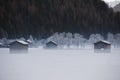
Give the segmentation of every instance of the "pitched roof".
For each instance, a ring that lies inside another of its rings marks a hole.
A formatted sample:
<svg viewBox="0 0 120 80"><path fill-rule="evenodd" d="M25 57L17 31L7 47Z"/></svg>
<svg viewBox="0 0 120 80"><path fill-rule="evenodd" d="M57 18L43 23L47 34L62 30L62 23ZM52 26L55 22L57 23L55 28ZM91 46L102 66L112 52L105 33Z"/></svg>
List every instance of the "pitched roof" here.
<svg viewBox="0 0 120 80"><path fill-rule="evenodd" d="M32 43L32 41L28 39L27 42Z"/></svg>
<svg viewBox="0 0 120 80"><path fill-rule="evenodd" d="M28 43L24 41L20 40L16 40L10 43L11 44L15 42L22 43L20 44L28 45Z"/></svg>
<svg viewBox="0 0 120 80"><path fill-rule="evenodd" d="M0 45L5 45L2 43L0 43Z"/></svg>
<svg viewBox="0 0 120 80"><path fill-rule="evenodd" d="M104 40L100 40L102 41L99 41L93 44L95 44L101 42L109 44L112 44L109 42Z"/></svg>
<svg viewBox="0 0 120 80"><path fill-rule="evenodd" d="M47 44L50 43L58 44L54 41L50 41L48 42L47 43Z"/></svg>

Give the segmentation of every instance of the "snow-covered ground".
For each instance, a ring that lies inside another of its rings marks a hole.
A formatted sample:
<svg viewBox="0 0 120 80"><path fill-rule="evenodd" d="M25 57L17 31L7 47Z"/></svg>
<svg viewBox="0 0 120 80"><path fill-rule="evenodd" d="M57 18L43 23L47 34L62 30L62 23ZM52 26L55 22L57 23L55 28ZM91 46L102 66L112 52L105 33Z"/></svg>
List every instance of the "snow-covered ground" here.
<svg viewBox="0 0 120 80"><path fill-rule="evenodd" d="M41 49L37 48L39 49L29 49L29 53L23 54L9 54L9 49L0 49L0 80L120 80L120 49L111 50L113 51L110 53L93 53L93 50L88 49L84 50L85 49L80 50L78 49L68 50L70 49L62 50L45 50Z"/></svg>

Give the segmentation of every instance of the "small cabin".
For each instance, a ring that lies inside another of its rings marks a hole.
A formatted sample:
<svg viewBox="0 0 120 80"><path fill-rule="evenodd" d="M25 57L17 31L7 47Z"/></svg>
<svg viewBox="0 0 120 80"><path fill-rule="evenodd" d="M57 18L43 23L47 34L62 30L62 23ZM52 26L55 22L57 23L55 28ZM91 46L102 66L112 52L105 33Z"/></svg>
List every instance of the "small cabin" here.
<svg viewBox="0 0 120 80"><path fill-rule="evenodd" d="M32 47L33 46L33 42L30 40L26 40L26 41L29 45L29 47Z"/></svg>
<svg viewBox="0 0 120 80"><path fill-rule="evenodd" d="M44 47L49 48L51 49L52 48L57 48L57 46L58 46L56 42L52 41L49 42L45 44L47 45Z"/></svg>
<svg viewBox="0 0 120 80"><path fill-rule="evenodd" d="M8 48L8 45L6 45L2 43L0 43L0 48Z"/></svg>
<svg viewBox="0 0 120 80"><path fill-rule="evenodd" d="M10 52L11 53L27 53L28 51L28 43L24 41L18 40L11 42L9 46Z"/></svg>
<svg viewBox="0 0 120 80"><path fill-rule="evenodd" d="M32 41L28 39L28 40L25 41L30 44L32 43Z"/></svg>
<svg viewBox="0 0 120 80"><path fill-rule="evenodd" d="M0 43L0 48L4 48L4 44L2 43Z"/></svg>
<svg viewBox="0 0 120 80"><path fill-rule="evenodd" d="M99 53L104 52L106 53L107 51L107 53L110 52L111 52L111 43L106 41L99 41L95 43L94 44L94 52L101 52Z"/></svg>

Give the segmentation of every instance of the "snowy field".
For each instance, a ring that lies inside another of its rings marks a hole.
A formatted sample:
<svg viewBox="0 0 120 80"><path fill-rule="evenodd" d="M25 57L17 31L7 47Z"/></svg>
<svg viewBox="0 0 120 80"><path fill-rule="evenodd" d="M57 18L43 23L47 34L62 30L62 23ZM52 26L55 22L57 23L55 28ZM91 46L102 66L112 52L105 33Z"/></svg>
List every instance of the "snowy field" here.
<svg viewBox="0 0 120 80"><path fill-rule="evenodd" d="M0 80L120 80L120 49L115 49L110 53L94 53L94 51L89 49L85 50L80 50L76 49L72 50L45 50L41 49L37 48L39 49L29 49L29 53L23 54L9 54L9 50L7 49L0 49Z"/></svg>

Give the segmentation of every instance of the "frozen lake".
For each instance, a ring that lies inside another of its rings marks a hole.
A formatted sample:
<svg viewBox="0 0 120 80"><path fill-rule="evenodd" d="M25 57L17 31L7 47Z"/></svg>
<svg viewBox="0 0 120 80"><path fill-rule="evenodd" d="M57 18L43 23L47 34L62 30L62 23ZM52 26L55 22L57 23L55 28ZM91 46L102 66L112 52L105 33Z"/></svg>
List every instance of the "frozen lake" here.
<svg viewBox="0 0 120 80"><path fill-rule="evenodd" d="M120 80L120 49L117 49L113 50L111 51L113 52L104 54L105 53L93 53L93 50L88 50L90 49L84 50L66 50L44 50L37 48L39 49L29 49L29 53L25 54L9 54L9 50L7 49L0 49L0 80Z"/></svg>

